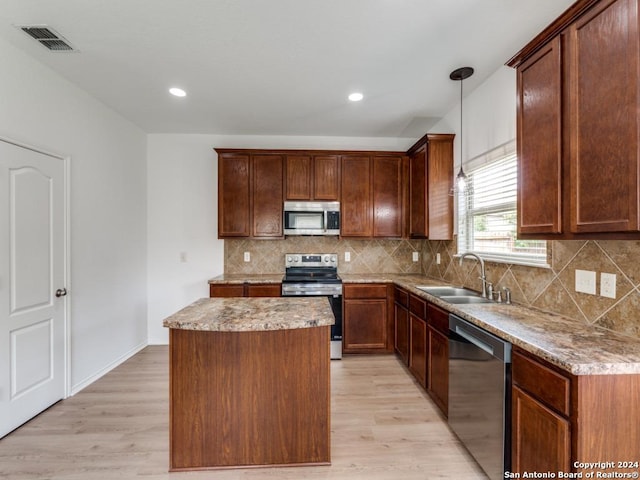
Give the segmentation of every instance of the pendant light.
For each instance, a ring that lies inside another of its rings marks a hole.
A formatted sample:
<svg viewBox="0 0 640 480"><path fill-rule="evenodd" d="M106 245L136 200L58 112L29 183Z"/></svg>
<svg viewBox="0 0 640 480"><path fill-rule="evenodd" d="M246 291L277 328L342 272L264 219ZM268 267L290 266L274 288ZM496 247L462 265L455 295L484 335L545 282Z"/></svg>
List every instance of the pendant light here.
<svg viewBox="0 0 640 480"><path fill-rule="evenodd" d="M474 71L473 67L462 67L451 72L449 79L460 82L460 168L456 178L456 187L457 191L463 191L466 186L466 182L467 178L463 170L463 160L462 162L463 145L463 81L473 75Z"/></svg>

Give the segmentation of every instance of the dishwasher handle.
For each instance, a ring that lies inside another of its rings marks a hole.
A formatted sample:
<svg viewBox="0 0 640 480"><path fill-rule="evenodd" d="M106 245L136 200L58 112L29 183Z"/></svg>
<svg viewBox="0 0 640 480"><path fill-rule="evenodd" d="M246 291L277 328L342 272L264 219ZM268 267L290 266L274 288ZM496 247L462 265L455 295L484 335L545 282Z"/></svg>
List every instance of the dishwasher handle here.
<svg viewBox="0 0 640 480"><path fill-rule="evenodd" d="M495 356L493 347L489 345L477 338L472 335L463 329L459 326L455 326L455 332L463 338L492 356Z"/></svg>

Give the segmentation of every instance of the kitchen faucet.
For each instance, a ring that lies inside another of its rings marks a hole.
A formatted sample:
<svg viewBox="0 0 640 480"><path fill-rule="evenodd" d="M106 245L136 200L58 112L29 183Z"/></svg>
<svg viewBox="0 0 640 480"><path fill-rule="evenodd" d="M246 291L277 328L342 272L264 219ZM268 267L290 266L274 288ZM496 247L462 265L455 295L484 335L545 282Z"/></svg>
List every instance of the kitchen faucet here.
<svg viewBox="0 0 640 480"><path fill-rule="evenodd" d="M487 284L490 282L487 282L486 277L484 260L477 254L472 252L466 252L462 254L461 253L459 261L460 265L462 265L462 262L465 257L472 257L478 260L480 264L481 270L481 274L480 278L482 282L482 298L489 298L487 294Z"/></svg>

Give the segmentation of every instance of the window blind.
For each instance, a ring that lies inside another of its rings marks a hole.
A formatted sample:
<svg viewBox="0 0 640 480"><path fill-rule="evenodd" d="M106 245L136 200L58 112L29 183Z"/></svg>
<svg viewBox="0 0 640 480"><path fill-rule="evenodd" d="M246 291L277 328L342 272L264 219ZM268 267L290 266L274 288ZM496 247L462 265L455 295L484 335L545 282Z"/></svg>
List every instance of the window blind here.
<svg viewBox="0 0 640 480"><path fill-rule="evenodd" d="M546 240L519 240L516 235L517 229L517 158L512 144L499 148L466 164L467 187L458 194L459 213L458 218L458 252L473 251L490 260L512 263L547 266Z"/></svg>

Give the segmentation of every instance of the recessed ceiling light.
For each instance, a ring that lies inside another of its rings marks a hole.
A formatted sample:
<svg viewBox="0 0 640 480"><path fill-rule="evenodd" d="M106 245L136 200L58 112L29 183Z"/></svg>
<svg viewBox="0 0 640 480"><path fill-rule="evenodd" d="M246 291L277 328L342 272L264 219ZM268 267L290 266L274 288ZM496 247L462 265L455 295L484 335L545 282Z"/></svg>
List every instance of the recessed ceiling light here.
<svg viewBox="0 0 640 480"><path fill-rule="evenodd" d="M348 98L350 101L355 102L361 101L363 98L363 94L358 92L354 92L349 95Z"/></svg>
<svg viewBox="0 0 640 480"><path fill-rule="evenodd" d="M170 88L169 91L172 95L179 97L184 97L186 96L186 92L182 89L181 88L173 87L174 88Z"/></svg>

